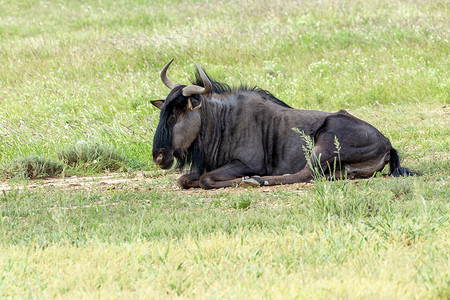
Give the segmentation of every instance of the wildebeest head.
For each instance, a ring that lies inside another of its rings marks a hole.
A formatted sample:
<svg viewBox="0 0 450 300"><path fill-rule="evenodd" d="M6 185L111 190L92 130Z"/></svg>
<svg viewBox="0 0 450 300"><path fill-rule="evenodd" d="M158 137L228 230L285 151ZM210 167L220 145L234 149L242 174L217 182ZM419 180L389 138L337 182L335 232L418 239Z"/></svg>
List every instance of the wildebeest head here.
<svg viewBox="0 0 450 300"><path fill-rule="evenodd" d="M160 115L159 123L156 130L153 142L153 149L152 153L154 163L159 167L163 169L168 169L172 167L174 156L181 161L183 160L189 147L191 146L199 133L201 126L200 108L202 107L202 95L210 93L212 88L211 82L203 70L196 64L197 70L203 82L203 86L191 85L187 86L173 83L166 75L168 69L173 59L161 70L161 78L163 82L171 91L165 100L157 100L150 102L161 110Z"/></svg>

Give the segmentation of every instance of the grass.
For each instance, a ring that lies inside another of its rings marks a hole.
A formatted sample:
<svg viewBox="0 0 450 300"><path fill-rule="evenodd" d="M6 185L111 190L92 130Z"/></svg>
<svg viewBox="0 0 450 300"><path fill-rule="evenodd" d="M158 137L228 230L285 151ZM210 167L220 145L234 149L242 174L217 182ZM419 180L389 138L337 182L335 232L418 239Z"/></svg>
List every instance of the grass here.
<svg viewBox="0 0 450 300"><path fill-rule="evenodd" d="M0 163L3 177L12 177L5 170L40 161L62 164L65 175L97 174L106 170L146 171L153 177L141 182L139 188L63 190L59 188L20 189L24 183L16 179L10 182L15 188L0 195L0 298L281 298L448 299L450 284L448 265L450 248L449 131L450 74L448 17L450 6L444 1L231 1L226 4L216 1L50 1L0 2ZM229 189L218 191L181 191L176 188L175 175L157 171L151 161L152 138L158 121L158 111L148 101L165 98L168 91L159 78L160 69L172 58L176 58L168 77L185 85L192 78L195 60L213 77L230 84L257 84L293 107L331 111L344 109L376 126L402 154L404 166L425 174L417 178L393 178L380 176L360 181L319 181L312 187L290 186L274 189ZM40 170L34 177L51 175Z"/></svg>
<svg viewBox="0 0 450 300"><path fill-rule="evenodd" d="M354 298L444 298L448 296L448 261L449 245L448 189L423 183L419 178L395 179L374 178L354 184L348 181L330 182L324 181L309 189L286 188L268 192L261 189L235 191L232 195L222 192L213 194L209 192L183 193L153 189L149 192L125 191L107 193L95 191L69 192L60 190L11 192L0 198L3 208L1 237L3 250L0 262L3 272L2 296L15 295L42 297L135 298L174 296L193 298L224 297L260 298L265 297L311 298L347 297ZM152 183L142 183L152 189Z"/></svg>
<svg viewBox="0 0 450 300"><path fill-rule="evenodd" d="M15 159L9 163L2 166L0 170L2 177L10 179L10 178L23 179L33 179L45 177L53 177L61 174L63 170L63 164L55 160L49 159L47 157L30 154L24 157L20 157Z"/></svg>
<svg viewBox="0 0 450 300"><path fill-rule="evenodd" d="M101 144L93 142L82 141L78 141L73 144L66 145L58 154L59 159L69 166L90 170L94 172L100 172L105 170L112 171L117 171L124 168L126 158L117 151L113 146L106 144Z"/></svg>

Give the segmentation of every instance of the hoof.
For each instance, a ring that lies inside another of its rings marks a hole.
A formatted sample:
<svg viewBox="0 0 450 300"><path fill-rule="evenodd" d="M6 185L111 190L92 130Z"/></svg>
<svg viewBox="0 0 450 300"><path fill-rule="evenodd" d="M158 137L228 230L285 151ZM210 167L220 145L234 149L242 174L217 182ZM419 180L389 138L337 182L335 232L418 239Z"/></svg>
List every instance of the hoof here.
<svg viewBox="0 0 450 300"><path fill-rule="evenodd" d="M262 184L258 182L258 181L253 178L247 178L243 180L242 181L240 185L240 186L245 188L248 187L260 187Z"/></svg>

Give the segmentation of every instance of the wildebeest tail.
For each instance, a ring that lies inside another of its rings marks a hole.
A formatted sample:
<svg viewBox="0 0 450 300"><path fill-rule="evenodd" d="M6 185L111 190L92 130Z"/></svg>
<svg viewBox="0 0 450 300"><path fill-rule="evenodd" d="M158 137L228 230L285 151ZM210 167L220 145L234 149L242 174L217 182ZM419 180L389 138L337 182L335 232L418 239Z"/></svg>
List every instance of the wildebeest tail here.
<svg viewBox="0 0 450 300"><path fill-rule="evenodd" d="M395 149L391 149L390 154L390 159L389 163L390 167L390 175L394 177L406 176L410 176L419 175L419 174L406 168L400 166L400 159L398 154L396 150Z"/></svg>

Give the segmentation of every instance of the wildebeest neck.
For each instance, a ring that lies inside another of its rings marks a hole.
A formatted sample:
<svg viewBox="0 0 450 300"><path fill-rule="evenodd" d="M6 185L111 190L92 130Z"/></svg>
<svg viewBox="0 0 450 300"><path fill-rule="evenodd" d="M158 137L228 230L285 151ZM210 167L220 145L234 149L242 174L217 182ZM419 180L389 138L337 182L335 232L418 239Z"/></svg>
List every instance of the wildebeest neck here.
<svg viewBox="0 0 450 300"><path fill-rule="evenodd" d="M228 93L211 95L210 97L205 97L204 106L201 110L202 125L200 131L197 142L197 149L201 150L204 154L204 170L209 171L218 168L228 163L230 160L239 159L237 153L242 154L244 150L250 152L253 144L250 140L258 139L258 135L262 134L255 129L255 122L264 122L265 117L270 118L271 110L266 110L267 106L276 107L276 109L286 109L286 107L279 105L268 99L263 99L260 93L255 91L235 91ZM260 107L255 107L253 99L258 99Z"/></svg>

